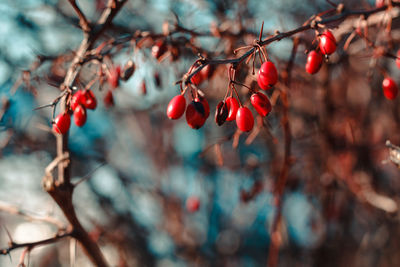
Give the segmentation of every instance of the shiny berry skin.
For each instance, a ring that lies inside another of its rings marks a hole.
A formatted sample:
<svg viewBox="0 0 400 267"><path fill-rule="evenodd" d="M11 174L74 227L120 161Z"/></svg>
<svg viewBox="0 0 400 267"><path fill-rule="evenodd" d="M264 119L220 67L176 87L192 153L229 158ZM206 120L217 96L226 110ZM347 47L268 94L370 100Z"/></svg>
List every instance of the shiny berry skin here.
<svg viewBox="0 0 400 267"><path fill-rule="evenodd" d="M82 90L79 90L72 96L71 101L71 106L70 106L72 111L74 111L79 104L83 104L85 101L85 97Z"/></svg>
<svg viewBox="0 0 400 267"><path fill-rule="evenodd" d="M331 31L327 30L326 29L322 35L321 33L319 45L320 49L323 54L329 55L335 52L336 50L336 40L334 36Z"/></svg>
<svg viewBox="0 0 400 267"><path fill-rule="evenodd" d="M228 116L226 120L227 121L232 121L236 119L236 115L239 108L239 104L237 100L233 97L228 97L226 100L226 102L229 112Z"/></svg>
<svg viewBox="0 0 400 267"><path fill-rule="evenodd" d="M82 127L85 123L87 118L87 114L86 109L83 105L78 105L74 111L73 115L74 117L74 121L77 126Z"/></svg>
<svg viewBox="0 0 400 267"><path fill-rule="evenodd" d="M114 101L113 94L111 90L108 90L105 96L104 97L103 102L106 108L108 108L114 106Z"/></svg>
<svg viewBox="0 0 400 267"><path fill-rule="evenodd" d="M400 70L400 48L397 52L397 56L396 63L397 66Z"/></svg>
<svg viewBox="0 0 400 267"><path fill-rule="evenodd" d="M207 118L205 115L205 111L203 106L201 102L193 101L187 106L186 113L186 119L187 123L190 127L194 129L198 129L202 127L204 124Z"/></svg>
<svg viewBox="0 0 400 267"><path fill-rule="evenodd" d="M190 196L186 201L186 209L190 212L195 212L199 210L200 206L200 202L199 198L195 196Z"/></svg>
<svg viewBox="0 0 400 267"><path fill-rule="evenodd" d="M395 99L398 93L398 89L397 85L393 79L389 78L385 78L382 83L383 92L385 97L390 100L391 100Z"/></svg>
<svg viewBox="0 0 400 267"><path fill-rule="evenodd" d="M260 76L260 71L259 69L257 76L257 82L260 88L264 90L267 90L273 88L266 83L267 82L265 77L261 75Z"/></svg>
<svg viewBox="0 0 400 267"><path fill-rule="evenodd" d="M240 107L237 112L236 118L236 122L238 129L244 132L248 132L251 131L254 125L254 118L252 113L249 108L245 107Z"/></svg>
<svg viewBox="0 0 400 267"><path fill-rule="evenodd" d="M265 61L261 66L259 72L260 82L266 85L272 86L275 85L278 80L278 73L274 63L273 63L270 61Z"/></svg>
<svg viewBox="0 0 400 267"><path fill-rule="evenodd" d="M71 121L69 114L65 113L62 113L57 116L54 121L53 128L54 131L59 134L66 134L68 131L70 127Z"/></svg>
<svg viewBox="0 0 400 267"><path fill-rule="evenodd" d="M186 101L184 96L182 95L177 95L170 101L167 107L167 116L171 119L178 119L182 116L185 111L186 105Z"/></svg>
<svg viewBox="0 0 400 267"><path fill-rule="evenodd" d="M267 96L262 93L258 92L253 94L252 95L250 99L253 106L260 116L264 117L269 114L270 111L271 113L272 108L271 104Z"/></svg>
<svg viewBox="0 0 400 267"><path fill-rule="evenodd" d="M307 57L307 62L305 67L306 71L310 74L314 74L318 72L321 66L323 61L323 57L321 53L314 50L310 52Z"/></svg>
<svg viewBox="0 0 400 267"><path fill-rule="evenodd" d="M93 92L89 89L90 90L86 90L83 92L84 96L84 100L83 104L85 108L95 110L97 106L97 101L95 96Z"/></svg>

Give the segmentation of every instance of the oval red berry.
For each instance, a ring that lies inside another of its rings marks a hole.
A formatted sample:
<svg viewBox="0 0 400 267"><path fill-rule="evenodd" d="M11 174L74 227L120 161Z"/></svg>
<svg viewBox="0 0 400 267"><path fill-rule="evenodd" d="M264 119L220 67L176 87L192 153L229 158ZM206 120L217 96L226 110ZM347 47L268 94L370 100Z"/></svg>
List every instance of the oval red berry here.
<svg viewBox="0 0 400 267"><path fill-rule="evenodd" d="M205 117L205 111L203 105L199 102L193 101L187 106L186 113L186 119L187 123L190 127L194 129L198 129L202 127L206 121L207 117Z"/></svg>
<svg viewBox="0 0 400 267"><path fill-rule="evenodd" d="M75 110L73 116L74 116L74 120L75 124L79 127L82 127L85 123L87 118L87 114L86 109L84 106L80 105L78 105Z"/></svg>
<svg viewBox="0 0 400 267"><path fill-rule="evenodd" d="M74 111L79 104L84 104L85 102L85 97L82 90L78 90L72 97L71 100L71 104L70 106L72 111Z"/></svg>
<svg viewBox="0 0 400 267"><path fill-rule="evenodd" d="M241 131L246 132L251 131L254 125L254 120L253 115L249 108L245 107L240 107L237 112L236 118L236 122L237 126Z"/></svg>
<svg viewBox="0 0 400 267"><path fill-rule="evenodd" d="M85 90L83 94L84 94L84 103L85 108L95 110L97 106L97 101L95 96L91 89L87 90Z"/></svg>
<svg viewBox="0 0 400 267"><path fill-rule="evenodd" d="M228 97L226 100L227 107L229 111L228 116L226 120L227 121L232 121L236 119L236 115L239 108L239 104L237 100L233 97Z"/></svg>
<svg viewBox="0 0 400 267"><path fill-rule="evenodd" d="M318 72L321 66L323 61L323 57L321 53L314 50L308 54L307 59L306 67L305 67L307 72L311 74L314 74Z"/></svg>
<svg viewBox="0 0 400 267"><path fill-rule="evenodd" d="M251 103L257 112L257 113L263 117L264 117L269 114L272 109L271 103L270 102L267 96L259 92L257 92L252 95L250 99L251 101Z"/></svg>
<svg viewBox="0 0 400 267"><path fill-rule="evenodd" d="M70 127L71 121L69 114L65 113L62 113L57 116L54 121L53 128L54 131L59 134L66 134L68 131Z"/></svg>
<svg viewBox="0 0 400 267"><path fill-rule="evenodd" d="M182 95L176 95L169 103L167 109L167 116L171 119L178 119L182 116L185 111L186 105L186 101L184 96Z"/></svg>
<svg viewBox="0 0 400 267"><path fill-rule="evenodd" d="M265 61L261 66L259 72L259 76L263 76L261 81L266 85L272 86L275 85L278 80L278 73L274 63L273 63L270 61Z"/></svg>
<svg viewBox="0 0 400 267"><path fill-rule="evenodd" d="M398 93L398 88L396 83L393 79L389 78L385 78L382 83L383 92L385 97L390 100L391 100L395 99Z"/></svg>
<svg viewBox="0 0 400 267"><path fill-rule="evenodd" d="M320 39L319 46L322 53L325 54L329 55L335 52L336 50L336 40L334 36L331 31L327 30L325 30L325 31L320 37Z"/></svg>

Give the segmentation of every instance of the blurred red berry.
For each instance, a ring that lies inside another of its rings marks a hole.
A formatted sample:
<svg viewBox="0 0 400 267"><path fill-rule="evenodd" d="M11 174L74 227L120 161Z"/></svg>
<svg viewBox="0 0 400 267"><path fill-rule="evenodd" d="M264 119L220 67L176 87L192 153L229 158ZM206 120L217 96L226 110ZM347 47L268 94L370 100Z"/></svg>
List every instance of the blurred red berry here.
<svg viewBox="0 0 400 267"><path fill-rule="evenodd" d="M87 117L87 115L86 108L82 105L78 105L74 111L73 117L74 115L74 121L76 125L80 127L84 125L86 121Z"/></svg>
<svg viewBox="0 0 400 267"><path fill-rule="evenodd" d="M197 212L199 210L200 206L200 202L199 198L195 196L190 196L186 201L186 209L190 212Z"/></svg>
<svg viewBox="0 0 400 267"><path fill-rule="evenodd" d="M152 50L152 55L157 59L159 59L167 50L167 46L164 40L159 40L153 45Z"/></svg>
<svg viewBox="0 0 400 267"><path fill-rule="evenodd" d="M84 95L82 90L78 90L72 97L71 100L71 104L70 106L72 111L74 111L79 104L83 104L85 101L85 95Z"/></svg>
<svg viewBox="0 0 400 267"><path fill-rule="evenodd" d="M96 109L97 105L97 101L95 96L92 90L88 89L83 92L84 97L83 100L85 102L81 103L88 109Z"/></svg>
<svg viewBox="0 0 400 267"><path fill-rule="evenodd" d="M398 87L396 83L393 79L389 78L385 78L382 83L382 86L384 95L387 99L391 100L395 99L398 93Z"/></svg>
<svg viewBox="0 0 400 267"><path fill-rule="evenodd" d="M114 101L113 94L111 90L108 90L103 100L104 105L108 108L114 106Z"/></svg>
<svg viewBox="0 0 400 267"><path fill-rule="evenodd" d="M397 52L397 56L396 63L397 66L400 70L400 48Z"/></svg>
<svg viewBox="0 0 400 267"><path fill-rule="evenodd" d="M71 121L69 114L65 113L62 113L57 116L54 121L53 128L54 131L59 134L66 134L68 131L70 127Z"/></svg>

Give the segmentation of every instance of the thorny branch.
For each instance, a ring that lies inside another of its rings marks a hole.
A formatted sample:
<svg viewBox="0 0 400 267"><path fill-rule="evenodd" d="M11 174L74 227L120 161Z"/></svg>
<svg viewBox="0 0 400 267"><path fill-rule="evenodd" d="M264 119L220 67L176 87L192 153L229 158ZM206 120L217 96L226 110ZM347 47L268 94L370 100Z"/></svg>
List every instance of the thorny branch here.
<svg viewBox="0 0 400 267"><path fill-rule="evenodd" d="M82 246L87 255L96 266L108 266L99 247L90 237L88 233L83 227L77 217L72 201L72 196L74 187L70 180L70 158L68 150L68 134L64 135L57 135L57 155L56 160L51 163L46 170L46 174L43 180L43 187L52 197L61 209L74 230L71 234ZM89 31L87 21L75 2L71 0L70 2L78 14L82 28L84 32L84 37L69 67L63 83L60 87L61 90L66 90L67 94L63 95L60 101L61 112L65 111L67 99L72 91L72 87L76 78L79 73L88 51L92 48L96 41L111 23L122 7L126 2L126 0L109 0L107 7L103 12L96 24ZM56 178L51 174L56 164L58 169L58 174Z"/></svg>
<svg viewBox="0 0 400 267"><path fill-rule="evenodd" d="M62 232L58 233L53 237L34 242L21 243L17 243L11 240L10 239L9 246L6 248L0 249L0 255L7 255L12 251L19 248L25 248L29 251L30 251L35 247L50 244L57 242L63 238L73 236L73 232L71 231L65 231L67 232Z"/></svg>
<svg viewBox="0 0 400 267"><path fill-rule="evenodd" d="M362 16L366 19L373 14L386 10L389 7L386 5L381 7L368 10L348 10L343 7L343 5L339 5L337 9L337 14L328 18L319 20L315 18L304 25L300 27L290 31L280 33L280 32L259 42L240 57L231 59L202 59L201 62L202 64L193 70L190 74L185 76L182 80L177 81L176 84L183 83L190 83L191 78L197 73L202 70L205 66L210 65L232 64L234 69L249 57L253 55L257 50L257 46L265 46L273 42L282 40L282 39L290 37L294 35L305 31L324 27L329 24L342 21L349 17L356 16ZM400 2L396 2L392 3L393 8L400 6Z"/></svg>

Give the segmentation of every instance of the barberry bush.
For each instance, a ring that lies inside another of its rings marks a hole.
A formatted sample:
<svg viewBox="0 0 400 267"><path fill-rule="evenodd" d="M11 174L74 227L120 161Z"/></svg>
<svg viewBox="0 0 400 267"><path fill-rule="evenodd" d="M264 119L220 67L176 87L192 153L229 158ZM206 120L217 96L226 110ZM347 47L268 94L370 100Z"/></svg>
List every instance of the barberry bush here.
<svg viewBox="0 0 400 267"><path fill-rule="evenodd" d="M400 68L400 2L395 0L369 1L207 1L49 0L15 1L4 0L0 5L4 15L0 37L0 184L0 255L1 266L277 266L396 266L400 265L398 211L400 187L400 111L397 97Z"/></svg>

